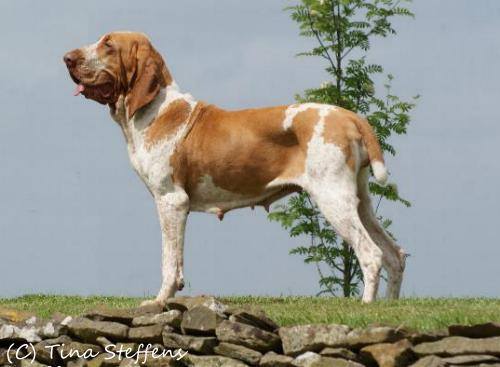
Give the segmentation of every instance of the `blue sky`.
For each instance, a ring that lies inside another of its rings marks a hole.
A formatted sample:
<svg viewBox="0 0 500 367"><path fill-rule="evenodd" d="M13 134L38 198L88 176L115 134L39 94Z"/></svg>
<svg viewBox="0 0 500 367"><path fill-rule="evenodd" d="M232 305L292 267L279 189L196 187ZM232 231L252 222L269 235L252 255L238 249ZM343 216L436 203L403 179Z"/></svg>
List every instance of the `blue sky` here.
<svg viewBox="0 0 500 367"><path fill-rule="evenodd" d="M321 60L294 57L296 53L312 47L312 41L298 37L298 28L281 9L293 2L285 1L122 1L50 2L17 0L0 2L0 32L4 35L0 55L0 96L2 111L0 122L0 254L0 296L13 296L27 293L155 295L160 283L160 232L152 199L129 165L123 136L103 106L71 95L74 87L60 58L65 51L96 40L101 34L114 30L136 30L146 32L164 57L179 86L199 99L232 109L293 103L295 94L328 80ZM500 77L497 66L500 55L499 1L438 0L416 2L411 6L417 17L395 22L399 36L374 42L369 58L396 76L394 92L406 98L416 94L422 94L407 136L393 139L399 156L388 158L388 166L402 195L413 202L411 209L385 202L381 206L382 214L395 220L392 229L402 246L410 253L403 290L405 296L499 296L500 290L498 260L500 256L498 196L500 124L498 113ZM318 292L317 277L313 266L304 265L301 258L287 253L304 239L291 239L278 224L269 222L263 209L243 209L228 213L221 224L214 215L192 214L188 220L185 273L188 286L183 293L288 295L293 294L309 295Z"/></svg>

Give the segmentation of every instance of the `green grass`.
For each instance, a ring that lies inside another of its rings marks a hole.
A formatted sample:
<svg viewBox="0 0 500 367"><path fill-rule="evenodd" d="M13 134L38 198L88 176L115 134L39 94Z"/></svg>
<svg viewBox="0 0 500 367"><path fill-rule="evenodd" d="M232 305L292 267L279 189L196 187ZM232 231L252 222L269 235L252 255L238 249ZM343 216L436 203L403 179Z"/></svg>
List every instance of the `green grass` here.
<svg viewBox="0 0 500 367"><path fill-rule="evenodd" d="M369 305L362 304L357 300L334 298L296 297L258 297L244 296L242 297L220 297L222 302L231 306L244 306L257 307L263 310L280 325L288 325L312 323L335 323L346 324L352 327L361 327L373 324L381 324L405 327L414 330L425 331L442 329L451 324L472 324L493 321L500 322L500 299L472 298L463 299L447 298L411 298L394 301L378 301ZM124 308L137 306L143 299L137 298L93 296L89 297L34 295L29 295L11 299L0 299L0 306L33 312L43 318L47 318L56 312L72 315L78 315L97 306L105 305L109 307Z"/></svg>

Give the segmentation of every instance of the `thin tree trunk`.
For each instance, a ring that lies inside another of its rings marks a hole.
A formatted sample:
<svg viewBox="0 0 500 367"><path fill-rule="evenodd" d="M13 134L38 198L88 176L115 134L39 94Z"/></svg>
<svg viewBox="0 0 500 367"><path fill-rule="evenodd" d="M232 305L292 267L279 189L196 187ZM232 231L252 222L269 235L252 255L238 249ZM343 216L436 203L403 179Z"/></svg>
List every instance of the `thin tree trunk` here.
<svg viewBox="0 0 500 367"><path fill-rule="evenodd" d="M352 295L352 291L351 287L352 281L352 259L350 259L349 252L350 249L348 244L344 241L342 241L343 253L343 280L342 278L343 284L343 293L344 297L348 298Z"/></svg>

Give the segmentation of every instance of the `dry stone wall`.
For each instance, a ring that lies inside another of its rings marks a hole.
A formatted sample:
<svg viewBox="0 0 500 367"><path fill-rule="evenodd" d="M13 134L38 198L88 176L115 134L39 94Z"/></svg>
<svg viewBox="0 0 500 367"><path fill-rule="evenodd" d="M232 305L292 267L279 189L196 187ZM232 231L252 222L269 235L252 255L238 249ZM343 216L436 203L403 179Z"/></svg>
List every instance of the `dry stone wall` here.
<svg viewBox="0 0 500 367"><path fill-rule="evenodd" d="M132 366L158 366L241 367L248 366L281 367L378 366L383 367L424 366L500 366L500 322L470 326L452 325L447 330L431 333L416 333L385 326L376 326L360 329L342 325L303 325L280 327L262 312L227 307L212 297L178 297L169 300L165 309L153 306L130 309L99 309L75 318L61 315L42 321L28 314L0 310L0 366L87 366L91 367Z"/></svg>

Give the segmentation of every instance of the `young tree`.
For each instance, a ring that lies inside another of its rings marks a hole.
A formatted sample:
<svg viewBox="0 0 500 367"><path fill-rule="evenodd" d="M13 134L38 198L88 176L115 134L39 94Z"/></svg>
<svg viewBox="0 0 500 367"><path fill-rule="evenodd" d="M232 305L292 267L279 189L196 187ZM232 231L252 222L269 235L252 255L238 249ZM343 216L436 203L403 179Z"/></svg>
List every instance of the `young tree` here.
<svg viewBox="0 0 500 367"><path fill-rule="evenodd" d="M416 96L412 102L403 101L391 92L392 75L387 74L382 96L376 93L374 78L385 73L381 65L368 63L365 58L370 48L370 41L376 37L386 37L396 33L391 23L391 19L397 16L413 17L412 12L400 4L412 0L299 0L298 4L287 8L293 20L299 24L300 35L313 38L318 44L311 50L298 55L320 57L326 62L325 69L331 79L317 88L307 89L304 94L295 96L298 102L315 102L336 105L356 112L365 116L374 128L384 151L394 155L397 153L388 140L392 134L405 134L410 118L409 113L414 108ZM360 267L352 249L346 242L340 239L312 201L307 193L303 192L290 198L287 204L279 206L269 216L271 220L277 221L290 232L291 236L305 235L309 240L309 244L292 249L290 253L305 256L305 263L315 263L320 279L320 294L342 295L348 297L359 294L359 288L362 278ZM383 198L410 206L409 202L400 198L394 186L383 187L370 181L370 191L379 197L377 208ZM386 229L391 222L379 217Z"/></svg>

